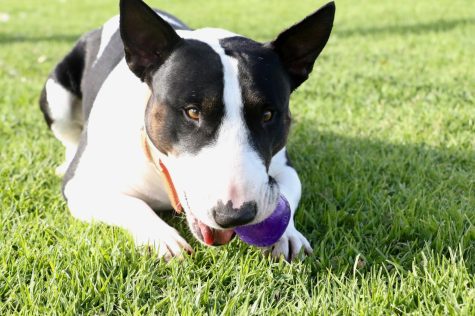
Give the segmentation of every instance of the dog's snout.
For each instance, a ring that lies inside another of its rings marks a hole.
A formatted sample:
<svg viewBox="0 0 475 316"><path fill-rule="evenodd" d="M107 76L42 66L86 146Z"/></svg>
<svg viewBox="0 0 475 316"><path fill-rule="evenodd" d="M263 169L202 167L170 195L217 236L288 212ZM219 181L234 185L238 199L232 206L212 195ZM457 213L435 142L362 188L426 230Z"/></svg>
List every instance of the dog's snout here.
<svg viewBox="0 0 475 316"><path fill-rule="evenodd" d="M247 202L243 204L240 208L233 208L233 205L231 201L229 201L225 204L220 201L216 207L212 209L212 214L217 224L224 228L228 228L242 225L246 224L250 222L255 218L257 211L257 202Z"/></svg>

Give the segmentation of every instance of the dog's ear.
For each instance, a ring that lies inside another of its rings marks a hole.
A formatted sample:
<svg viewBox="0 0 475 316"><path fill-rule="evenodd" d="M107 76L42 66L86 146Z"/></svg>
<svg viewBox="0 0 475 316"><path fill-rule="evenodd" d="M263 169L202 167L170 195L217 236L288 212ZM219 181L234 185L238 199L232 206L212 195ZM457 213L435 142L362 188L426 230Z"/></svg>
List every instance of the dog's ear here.
<svg viewBox="0 0 475 316"><path fill-rule="evenodd" d="M291 79L292 91L307 79L312 69L316 59L323 49L329 38L333 25L335 10L335 6L334 2L329 2L315 12L296 24L279 34L275 40L266 45L272 48L279 56Z"/></svg>
<svg viewBox="0 0 475 316"><path fill-rule="evenodd" d="M141 0L120 0L120 32L124 46L125 56L128 65L132 72L143 81L147 81L152 71L156 69L163 63L173 50L182 40L170 25L165 21L153 10Z"/></svg>

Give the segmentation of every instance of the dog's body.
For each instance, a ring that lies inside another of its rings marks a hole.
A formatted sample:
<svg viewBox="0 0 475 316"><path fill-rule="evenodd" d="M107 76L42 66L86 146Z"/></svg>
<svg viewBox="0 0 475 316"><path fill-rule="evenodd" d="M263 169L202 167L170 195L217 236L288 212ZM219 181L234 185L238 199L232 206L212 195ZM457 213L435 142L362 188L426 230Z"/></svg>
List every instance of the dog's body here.
<svg viewBox="0 0 475 316"><path fill-rule="evenodd" d="M127 229L134 237L137 245L154 244L162 257L177 256L192 249L183 238L154 212L178 207L184 210L191 230L198 239L208 245L226 244L233 236L233 227L262 221L274 210L280 193L288 199L293 216L300 198L301 186L297 174L288 161L285 146L290 120L288 105L290 93L307 78L330 33L334 14L334 4L329 4L278 36L275 41L264 45L221 29L192 30L176 18L163 12L153 11L139 0L121 0L121 17L114 17L101 28L84 35L69 54L59 63L46 82L40 104L53 133L66 146L66 162L56 170L64 174L63 193L73 216L86 221L97 220ZM305 237L296 230L292 219L283 236L271 249L273 255L293 259L302 249L308 253L312 250ZM309 37L315 37L315 44L300 43L309 41ZM170 175L164 178L160 172Z"/></svg>

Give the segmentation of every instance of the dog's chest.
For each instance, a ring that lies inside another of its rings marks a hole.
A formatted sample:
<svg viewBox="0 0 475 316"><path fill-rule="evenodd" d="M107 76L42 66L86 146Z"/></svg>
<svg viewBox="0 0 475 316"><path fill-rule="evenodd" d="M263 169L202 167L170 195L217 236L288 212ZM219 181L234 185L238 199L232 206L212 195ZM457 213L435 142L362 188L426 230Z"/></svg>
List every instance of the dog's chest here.
<svg viewBox="0 0 475 316"><path fill-rule="evenodd" d="M132 180L126 193L141 199L147 203L152 208L156 210L167 210L172 209L172 207L167 194L165 188L162 178L160 177L152 164L145 164L135 181Z"/></svg>
<svg viewBox="0 0 475 316"><path fill-rule="evenodd" d="M142 146L142 131L145 112L145 105L150 93L148 87L132 74L128 69L126 64L123 60L108 76L98 94L90 114L87 126L87 144L73 179L76 183L84 181L84 185L95 186L97 190L113 192L120 192L140 198L156 209L170 209L171 206L160 175L153 164L147 159Z"/></svg>

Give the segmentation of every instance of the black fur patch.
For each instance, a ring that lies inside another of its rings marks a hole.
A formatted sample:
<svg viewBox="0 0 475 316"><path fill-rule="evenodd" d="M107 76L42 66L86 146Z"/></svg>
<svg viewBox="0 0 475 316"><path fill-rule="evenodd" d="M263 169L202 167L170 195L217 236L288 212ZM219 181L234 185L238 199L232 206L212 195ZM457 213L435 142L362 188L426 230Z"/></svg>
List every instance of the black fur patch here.
<svg viewBox="0 0 475 316"><path fill-rule="evenodd" d="M79 98L82 98L82 93L81 84L85 63L86 48L86 44L84 39L80 39L76 44L70 53L66 55L64 59L57 65L54 71L54 79L60 84L67 90Z"/></svg>
<svg viewBox="0 0 475 316"><path fill-rule="evenodd" d="M226 54L238 60L239 78L244 106L244 118L250 132L250 141L268 167L273 156L285 146L291 121L289 111L290 84L288 76L275 52L259 43L243 37L224 38L220 42ZM266 110L272 111L274 117L268 122L262 122L263 114Z"/></svg>
<svg viewBox="0 0 475 316"><path fill-rule="evenodd" d="M82 92L81 85L83 73L85 68L86 48L86 41L82 37L73 48L55 68L49 76L47 80L52 79L68 91L80 99L82 98ZM49 128L54 122L49 109L49 105L47 99L47 95L46 86L44 86L41 93L39 101L40 108L44 116L44 118Z"/></svg>
<svg viewBox="0 0 475 316"><path fill-rule="evenodd" d="M166 154L172 152L176 154L184 152L195 153L205 146L211 144L215 139L224 115L223 92L224 88L223 69L219 55L205 43L194 40L186 40L181 46L177 48L153 76L152 82L154 94L147 107L146 114L146 130L152 142L161 152ZM190 106L194 106L200 110L201 116L198 122L189 119L185 114L185 109Z"/></svg>

